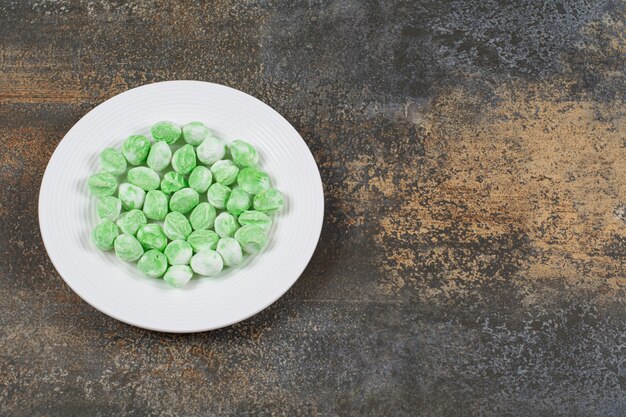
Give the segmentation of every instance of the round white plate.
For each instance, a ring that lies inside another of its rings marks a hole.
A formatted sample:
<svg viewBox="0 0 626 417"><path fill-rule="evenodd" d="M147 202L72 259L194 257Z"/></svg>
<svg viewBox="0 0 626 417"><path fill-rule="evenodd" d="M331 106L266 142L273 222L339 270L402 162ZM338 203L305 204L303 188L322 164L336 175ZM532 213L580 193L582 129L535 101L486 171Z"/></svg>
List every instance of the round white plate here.
<svg viewBox="0 0 626 417"><path fill-rule="evenodd" d="M200 81L172 81L152 84L129 90L110 99L90 111L67 133L52 155L43 178L39 198L39 217L41 232L46 249L56 269L70 287L83 299L101 312L126 323L148 329L167 332L199 332L228 326L254 315L270 305L292 286L306 267L316 247L321 231L324 210L322 182L314 158L300 135L280 114L254 97L225 86ZM195 278L181 290L170 287L161 279L152 279L142 275L134 264L121 261L111 252L100 252L92 243L90 233L98 222L95 210L96 199L89 195L86 184L87 177L99 170L99 153L106 147L120 147L123 139L132 134L149 132L149 126L160 120L169 120L182 124L195 120L204 122L216 134L229 142L238 138L246 140L255 146L260 156L260 166L270 174L273 185L285 193L285 208L274 216L267 247L259 254L249 258L242 267L225 270L220 276L212 278Z"/></svg>

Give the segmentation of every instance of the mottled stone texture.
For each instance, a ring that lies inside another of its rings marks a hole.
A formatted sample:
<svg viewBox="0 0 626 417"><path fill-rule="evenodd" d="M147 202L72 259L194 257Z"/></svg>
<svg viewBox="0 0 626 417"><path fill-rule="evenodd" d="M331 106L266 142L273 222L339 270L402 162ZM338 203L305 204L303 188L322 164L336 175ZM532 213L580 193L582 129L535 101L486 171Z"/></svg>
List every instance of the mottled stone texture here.
<svg viewBox="0 0 626 417"><path fill-rule="evenodd" d="M613 0L516 1L492 0L443 1L175 2L130 2L0 1L0 236L0 415L31 416L321 415L456 416L625 416L626 410L626 138L624 108L624 3ZM318 161L325 187L326 218L317 252L297 284L272 307L243 323L206 334L168 335L132 328L100 314L78 298L61 280L47 257L37 227L37 199L40 181L49 157L66 131L87 111L109 97L141 84L169 79L198 79L229 85L256 96L281 112L301 133Z"/></svg>

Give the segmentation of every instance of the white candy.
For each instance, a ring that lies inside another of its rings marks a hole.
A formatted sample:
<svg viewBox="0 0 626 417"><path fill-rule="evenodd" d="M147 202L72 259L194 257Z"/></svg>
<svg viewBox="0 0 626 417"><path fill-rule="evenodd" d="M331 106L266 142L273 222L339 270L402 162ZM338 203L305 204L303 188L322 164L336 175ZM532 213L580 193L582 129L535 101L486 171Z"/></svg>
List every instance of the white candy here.
<svg viewBox="0 0 626 417"><path fill-rule="evenodd" d="M195 254L191 259L190 263L192 270L200 275L207 276L213 276L218 274L223 268L223 261L221 257L217 252L212 250L208 250Z"/></svg>
<svg viewBox="0 0 626 417"><path fill-rule="evenodd" d="M192 122L187 124L182 127L182 134L185 141L189 144L196 146L200 145L206 138L211 136L211 133L207 127L203 123L199 122Z"/></svg>
<svg viewBox="0 0 626 417"><path fill-rule="evenodd" d="M242 262L243 258L242 249L238 241L233 238L229 237L224 237L219 240L217 246L217 251L222 258L224 265L231 267L238 266Z"/></svg>
<svg viewBox="0 0 626 417"><path fill-rule="evenodd" d="M216 137L207 137L196 149L196 155L198 160L207 165L211 165L217 161L223 158L226 152L226 144L220 139Z"/></svg>
<svg viewBox="0 0 626 417"><path fill-rule="evenodd" d="M127 210L137 209L141 209L145 200L146 192L142 189L134 185L127 183L123 183L119 185L118 197L122 203L123 208Z"/></svg>
<svg viewBox="0 0 626 417"><path fill-rule="evenodd" d="M163 277L165 281L170 285L174 287L181 287L185 285L189 282L193 275L193 271L189 266L185 265L173 265L168 268Z"/></svg>
<svg viewBox="0 0 626 417"><path fill-rule="evenodd" d="M167 258L170 265L187 265L189 262L193 254L192 246L187 242L183 240L172 240L167 246L164 251L164 253Z"/></svg>

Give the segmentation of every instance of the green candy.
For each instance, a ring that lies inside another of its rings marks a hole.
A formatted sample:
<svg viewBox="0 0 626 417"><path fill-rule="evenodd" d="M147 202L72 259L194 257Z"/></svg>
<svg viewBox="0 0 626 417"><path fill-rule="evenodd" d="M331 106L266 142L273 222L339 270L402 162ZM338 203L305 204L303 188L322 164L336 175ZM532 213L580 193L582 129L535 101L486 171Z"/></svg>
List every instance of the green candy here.
<svg viewBox="0 0 626 417"><path fill-rule="evenodd" d="M157 141L162 141L171 144L175 143L180 137L182 132L180 127L176 124L172 122L168 121L160 121L152 126L151 131L152 137Z"/></svg>
<svg viewBox="0 0 626 417"><path fill-rule="evenodd" d="M209 187L207 194L207 198L209 203L213 206L218 209L225 209L226 205L231 193L231 189L223 184L215 183Z"/></svg>
<svg viewBox="0 0 626 417"><path fill-rule="evenodd" d="M87 183L89 191L96 197L103 197L110 196L114 194L117 188L117 181L115 177L110 173L106 172L99 172L101 173L94 174L89 177Z"/></svg>
<svg viewBox="0 0 626 417"><path fill-rule="evenodd" d="M251 254L256 254L264 247L267 241L267 237L264 229L258 226L250 225L245 225L236 231L234 237L239 243L244 251Z"/></svg>
<svg viewBox="0 0 626 417"><path fill-rule="evenodd" d="M210 230L197 230L188 235L187 241L190 245L194 252L201 252L209 250L215 250L218 242L220 238L216 233Z"/></svg>
<svg viewBox="0 0 626 417"><path fill-rule="evenodd" d="M218 274L223 268L223 261L221 257L217 252L213 250L208 251L200 252L196 254L191 258L190 265L193 271L203 276L213 276Z"/></svg>
<svg viewBox="0 0 626 417"><path fill-rule="evenodd" d="M188 181L189 187L193 189L199 193L203 193L207 191L212 181L212 175L211 171L207 168L203 166L196 166L191 173Z"/></svg>
<svg viewBox="0 0 626 417"><path fill-rule="evenodd" d="M144 164L146 162L150 148L150 143L147 137L140 135L131 135L122 143L122 154L130 164L136 166Z"/></svg>
<svg viewBox="0 0 626 417"><path fill-rule="evenodd" d="M116 222L117 225L123 233L131 235L135 235L141 226L147 224L147 220L145 215L142 211L137 209L135 209L122 213L119 217Z"/></svg>
<svg viewBox="0 0 626 417"><path fill-rule="evenodd" d="M167 238L164 233L162 228L159 224L152 223L141 226L137 232L137 239L145 250L156 249L162 251L166 248L167 244Z"/></svg>
<svg viewBox="0 0 626 417"><path fill-rule="evenodd" d="M122 183L119 188L118 197L121 200L123 208L127 210L137 209L141 209L145 200L146 192L142 189L132 184L126 183Z"/></svg>
<svg viewBox="0 0 626 417"><path fill-rule="evenodd" d="M246 167L241 170L238 175L237 180L238 185L245 191L250 194L257 194L270 188L270 180L268 175L264 172L254 167Z"/></svg>
<svg viewBox="0 0 626 417"><path fill-rule="evenodd" d="M240 214L238 218L238 221L242 227L245 225L251 225L260 227L267 231L271 225L272 221L268 215L262 212L251 210L253 211L246 211Z"/></svg>
<svg viewBox="0 0 626 417"><path fill-rule="evenodd" d="M100 155L102 171L89 177L87 183L90 193L98 198L96 209L98 216L103 222L94 228L91 235L94 244L101 250L115 249L116 256L125 261L138 261L138 269L149 277L162 277L172 287L182 287L192 279L194 273L205 276L216 276L225 267L235 267L243 263L244 253L256 254L267 245L267 233L273 222L268 215L284 207L284 195L272 186L268 174L258 168L259 154L251 144L241 140L235 140L229 145L213 135L206 125L196 121L180 126L170 121L160 121L151 127L154 144L145 135L131 135L124 140L120 151L113 148L105 148ZM185 143L174 151L170 146L182 137ZM123 182L118 184L116 175L125 175ZM204 192L207 202L200 203L200 197Z"/></svg>
<svg viewBox="0 0 626 417"><path fill-rule="evenodd" d="M117 257L122 260L126 261L133 262L137 260L143 255L144 251L139 241L133 236L129 234L123 234L119 235L115 240L114 245L115 252Z"/></svg>
<svg viewBox="0 0 626 417"><path fill-rule="evenodd" d="M174 152L171 162L173 170L183 175L188 175L195 168L197 164L196 159L196 155L193 146L188 144L181 147L181 148Z"/></svg>
<svg viewBox="0 0 626 417"><path fill-rule="evenodd" d="M211 171L216 182L224 185L228 185L232 184L237 180L237 176L239 172L239 168L230 160L221 160L214 163L211 167Z"/></svg>
<svg viewBox="0 0 626 417"><path fill-rule="evenodd" d="M224 265L231 267L236 267L242 262L243 258L242 249L238 241L233 238L229 237L224 237L219 240L216 250L222 258Z"/></svg>
<svg viewBox="0 0 626 417"><path fill-rule="evenodd" d="M129 170L127 176L127 181L132 184L146 191L158 189L161 181L159 175L155 171L150 168L144 167L136 167Z"/></svg>
<svg viewBox="0 0 626 417"><path fill-rule="evenodd" d="M112 196L107 196L99 199L97 205L96 211L99 218L104 220L115 221L119 217L122 207L121 201L117 198Z"/></svg>
<svg viewBox="0 0 626 417"><path fill-rule="evenodd" d="M217 215L216 210L210 203L202 202L197 205L190 214L189 219L191 225L194 230L200 230L209 229L213 226L216 215Z"/></svg>
<svg viewBox="0 0 626 417"><path fill-rule="evenodd" d="M147 158L147 165L155 171L161 171L165 169L170 163L172 156L172 152L170 146L165 142L160 141L152 144L150 150L149 154Z"/></svg>
<svg viewBox="0 0 626 417"><path fill-rule="evenodd" d="M212 136L210 131L203 123L195 121L196 122L191 122L183 126L182 131L183 138L185 142L191 145L196 146L200 145L204 140Z"/></svg>
<svg viewBox="0 0 626 417"><path fill-rule="evenodd" d="M239 216L239 215L250 207L252 203L252 197L244 191L239 187L233 189L229 198L227 202L226 207L227 211L235 216Z"/></svg>
<svg viewBox="0 0 626 417"><path fill-rule="evenodd" d="M254 147L248 143L240 140L234 140L230 145L230 152L233 160L239 167L243 167L254 166L258 163L258 155Z"/></svg>
<svg viewBox="0 0 626 417"><path fill-rule="evenodd" d="M143 211L148 219L160 221L164 219L168 212L168 200L166 195L162 191L156 190L152 190L147 192L143 206Z"/></svg>
<svg viewBox="0 0 626 417"><path fill-rule="evenodd" d="M282 193L278 190L274 188L271 188L258 194L253 198L253 203L255 210L267 213L273 213L279 211L283 207L284 203L284 198Z"/></svg>
<svg viewBox="0 0 626 417"><path fill-rule="evenodd" d="M184 240L174 240L169 243L165 249L164 253L168 260L169 264L174 265L187 265L189 262L193 254L192 246L188 242Z"/></svg>
<svg viewBox="0 0 626 417"><path fill-rule="evenodd" d="M178 212L170 212L165 218L164 224L163 228L166 235L170 240L184 240L190 235L192 231L191 226L187 218L182 214Z"/></svg>
<svg viewBox="0 0 626 417"><path fill-rule="evenodd" d="M102 170L110 173L114 175L121 175L126 171L127 167L127 162L121 152L113 148L106 148L100 155L100 159Z"/></svg>
<svg viewBox="0 0 626 417"><path fill-rule="evenodd" d="M196 149L196 151L198 160L207 165L211 165L220 160L225 156L226 152L226 144L220 139L216 137L207 137Z"/></svg>
<svg viewBox="0 0 626 417"><path fill-rule="evenodd" d="M185 285L189 282L193 275L193 272L190 266L184 265L173 265L168 268L164 275L164 281L175 288L179 288Z"/></svg>
<svg viewBox="0 0 626 417"><path fill-rule="evenodd" d="M106 220L94 228L92 234L92 239L95 245L100 249L105 251L114 248L114 242L119 235L119 231L117 226L111 221Z"/></svg>
<svg viewBox="0 0 626 417"><path fill-rule="evenodd" d="M187 181L184 176L178 173L174 172L169 172L164 175L163 181L162 179L161 184L161 190L166 194L171 194L184 188L188 185Z"/></svg>
<svg viewBox="0 0 626 417"><path fill-rule="evenodd" d="M235 232L239 227L239 225L235 217L229 213L225 212L221 212L216 218L214 224L214 228L216 233L221 237L232 237Z"/></svg>
<svg viewBox="0 0 626 417"><path fill-rule="evenodd" d="M137 265L139 270L147 276L155 278L159 277L164 274L167 268L167 259L164 254L157 250L153 249L149 250L142 255Z"/></svg>
<svg viewBox="0 0 626 417"><path fill-rule="evenodd" d="M197 206L199 202L199 194L194 190L190 188L183 188L173 194L170 200L169 206L171 211L178 212L183 214L187 213Z"/></svg>

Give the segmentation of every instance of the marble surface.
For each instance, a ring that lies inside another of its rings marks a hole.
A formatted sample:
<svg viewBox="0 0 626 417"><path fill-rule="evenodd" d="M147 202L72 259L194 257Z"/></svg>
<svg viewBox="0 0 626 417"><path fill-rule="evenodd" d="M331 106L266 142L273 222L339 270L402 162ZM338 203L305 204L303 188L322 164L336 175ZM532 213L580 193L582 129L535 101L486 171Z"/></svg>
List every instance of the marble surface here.
<svg viewBox="0 0 626 417"><path fill-rule="evenodd" d="M402 416L622 416L626 414L626 155L624 100L624 6L618 1L405 1L214 2L0 1L0 235L0 415L15 416L375 415ZM218 331L191 335L166 335L129 327L93 310L66 286L48 259L38 230L37 197L46 162L65 133L84 113L111 96L146 83L173 79L198 79L224 84L250 93L277 109L301 133L319 164L325 188L326 217L319 246L308 268L294 287L273 306L245 322Z"/></svg>

